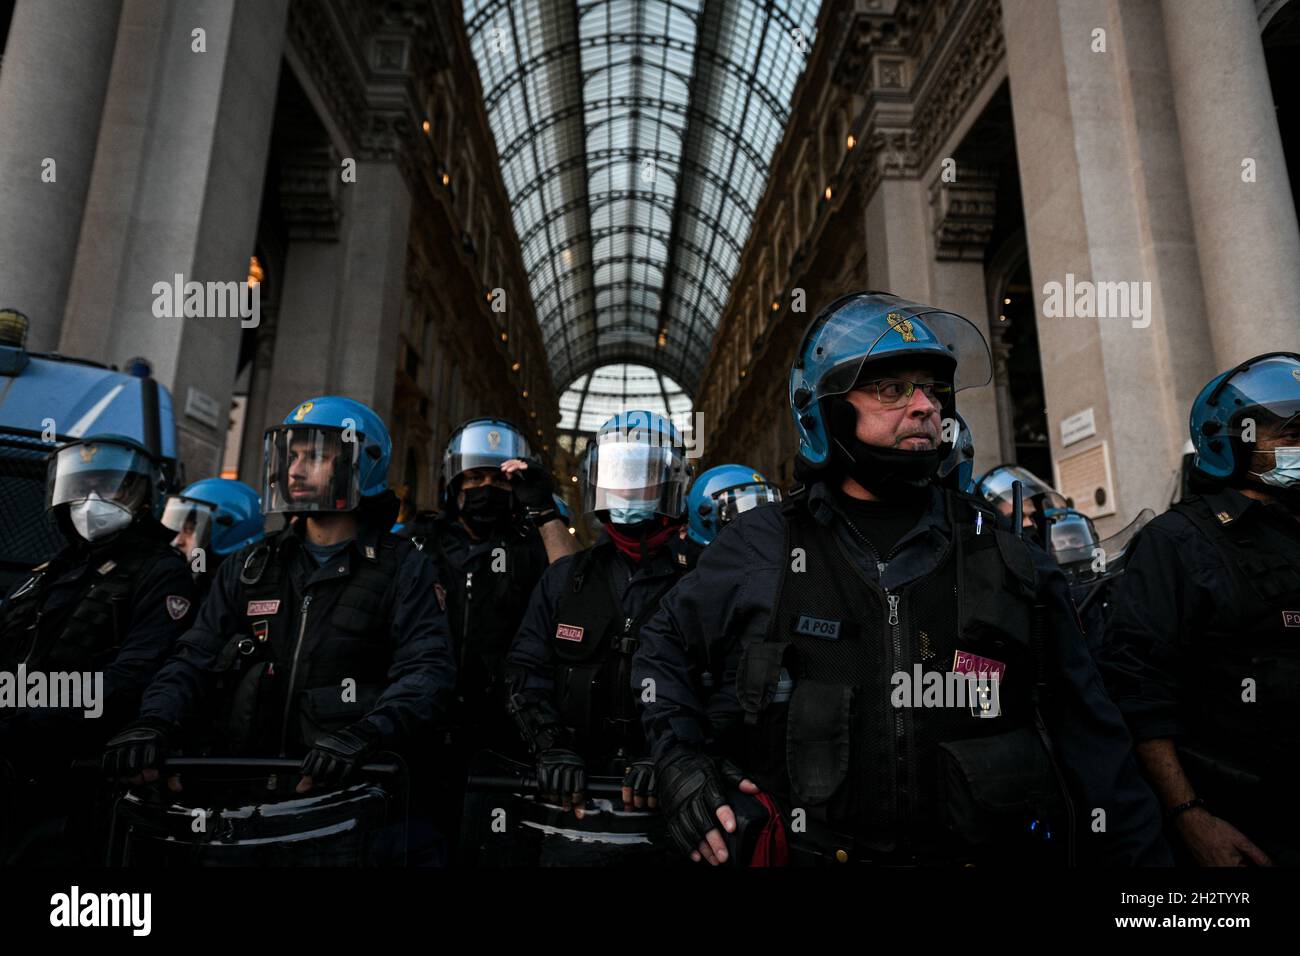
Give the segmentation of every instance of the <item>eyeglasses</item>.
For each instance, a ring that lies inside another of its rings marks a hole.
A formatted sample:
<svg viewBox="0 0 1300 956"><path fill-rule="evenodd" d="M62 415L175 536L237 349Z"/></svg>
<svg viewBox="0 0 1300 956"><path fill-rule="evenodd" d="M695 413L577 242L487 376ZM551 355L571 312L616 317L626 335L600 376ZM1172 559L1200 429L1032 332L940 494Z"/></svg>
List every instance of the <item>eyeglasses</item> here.
<svg viewBox="0 0 1300 956"><path fill-rule="evenodd" d="M899 379L882 379L861 384L856 388L863 389L874 386L879 401L885 408L894 408L907 404L913 396L915 390L919 388L928 400L944 400L953 394L953 387L950 383L932 382L916 382Z"/></svg>

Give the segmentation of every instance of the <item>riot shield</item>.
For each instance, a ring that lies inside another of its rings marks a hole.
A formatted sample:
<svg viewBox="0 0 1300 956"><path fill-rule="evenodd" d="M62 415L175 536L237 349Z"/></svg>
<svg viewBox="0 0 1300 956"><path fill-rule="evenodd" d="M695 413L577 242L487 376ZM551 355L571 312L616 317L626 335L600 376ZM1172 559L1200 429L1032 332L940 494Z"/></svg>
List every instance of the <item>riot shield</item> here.
<svg viewBox="0 0 1300 956"><path fill-rule="evenodd" d="M358 774L358 781L346 787L295 794L301 762L294 760L243 758L181 758L166 761L162 775L180 774L183 790L176 794L160 786L131 788L115 802L107 853L107 865L151 868L267 866L280 867L384 866L405 865L408 845L409 784L405 767L399 762L366 764Z"/></svg>
<svg viewBox="0 0 1300 956"><path fill-rule="evenodd" d="M652 810L623 811L620 777L590 777L586 789L587 805L582 819L538 797L533 767L485 750L474 758L467 783L459 858L464 865L484 867L523 866L636 866L680 864L685 858L674 852L665 832L662 814Z"/></svg>

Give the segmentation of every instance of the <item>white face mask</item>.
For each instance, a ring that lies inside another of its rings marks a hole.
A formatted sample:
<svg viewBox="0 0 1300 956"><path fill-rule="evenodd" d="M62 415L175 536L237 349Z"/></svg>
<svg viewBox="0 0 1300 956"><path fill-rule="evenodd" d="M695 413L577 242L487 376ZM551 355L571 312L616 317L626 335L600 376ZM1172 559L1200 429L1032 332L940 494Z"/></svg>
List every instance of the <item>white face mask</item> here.
<svg viewBox="0 0 1300 956"><path fill-rule="evenodd" d="M1254 473L1263 483L1280 488L1290 488L1300 486L1300 446L1294 447L1280 447L1273 449L1275 463L1274 468L1262 473Z"/></svg>
<svg viewBox="0 0 1300 956"><path fill-rule="evenodd" d="M93 490L86 499L69 505L70 517L76 532L87 541L95 541L121 530L131 524L133 516L131 511L114 502L104 500Z"/></svg>

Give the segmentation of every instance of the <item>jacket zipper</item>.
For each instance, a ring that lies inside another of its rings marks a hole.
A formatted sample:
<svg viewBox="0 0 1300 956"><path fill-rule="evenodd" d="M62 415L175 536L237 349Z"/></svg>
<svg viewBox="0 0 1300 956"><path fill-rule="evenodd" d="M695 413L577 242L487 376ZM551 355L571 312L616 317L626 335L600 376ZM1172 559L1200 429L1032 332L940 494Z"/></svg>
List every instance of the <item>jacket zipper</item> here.
<svg viewBox="0 0 1300 956"><path fill-rule="evenodd" d="M300 614L300 623L293 653L289 682L286 693L286 698L282 722L281 745L280 758L287 757L287 733L293 701L293 691L296 678L300 650L305 633L308 615L308 609L312 601L312 596L308 594L303 597Z"/></svg>

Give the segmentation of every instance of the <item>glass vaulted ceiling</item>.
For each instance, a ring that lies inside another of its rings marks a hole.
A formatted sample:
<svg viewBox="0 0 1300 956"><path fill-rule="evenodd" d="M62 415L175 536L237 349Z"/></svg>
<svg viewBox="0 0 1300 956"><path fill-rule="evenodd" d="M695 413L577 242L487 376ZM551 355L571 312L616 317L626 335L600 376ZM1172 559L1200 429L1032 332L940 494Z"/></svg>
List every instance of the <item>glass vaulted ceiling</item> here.
<svg viewBox="0 0 1300 956"><path fill-rule="evenodd" d="M784 129L790 97L811 45L820 0L465 0L464 13L555 383L562 388L599 366L617 362L644 363L693 391L705 361L768 173L768 163Z"/></svg>

